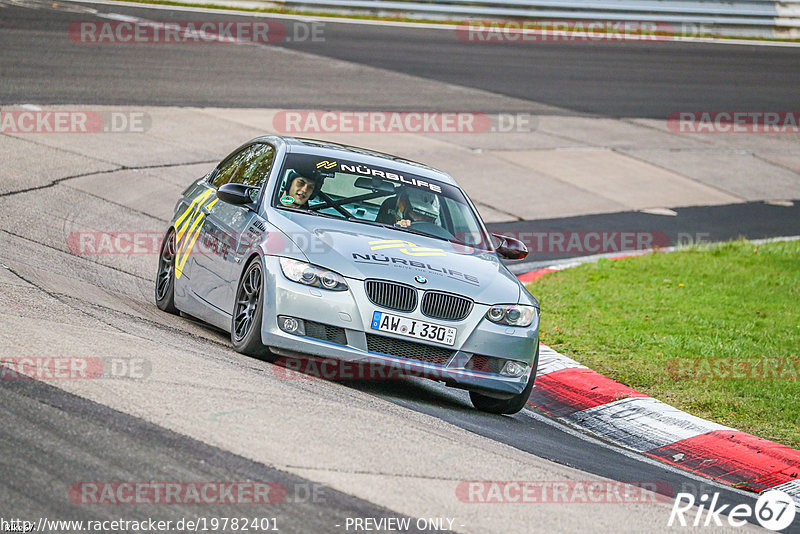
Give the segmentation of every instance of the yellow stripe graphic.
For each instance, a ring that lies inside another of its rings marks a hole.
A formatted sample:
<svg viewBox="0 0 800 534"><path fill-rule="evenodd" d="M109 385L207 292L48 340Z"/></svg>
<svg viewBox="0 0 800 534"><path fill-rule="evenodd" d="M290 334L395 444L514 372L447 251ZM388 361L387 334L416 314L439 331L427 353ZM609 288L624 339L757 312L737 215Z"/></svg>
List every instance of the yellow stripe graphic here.
<svg viewBox="0 0 800 534"><path fill-rule="evenodd" d="M202 194L195 198L184 212L178 219L175 224L176 227L180 226L183 221L196 206L199 203L203 203L208 196L213 190L209 189Z"/></svg>
<svg viewBox="0 0 800 534"><path fill-rule="evenodd" d="M202 205L208 197L214 190L209 189L195 199L187 210L176 222L176 226L179 227L176 234L176 244L177 248L181 248L181 241L187 229L191 224L193 219L202 207ZM187 215L190 215L188 219L183 222ZM181 226L181 221L184 224Z"/></svg>
<svg viewBox="0 0 800 534"><path fill-rule="evenodd" d="M403 240L379 240L377 241L370 241L371 250L378 250L390 248L394 248L405 254L413 256L445 256L446 254L443 249L435 248L420 247L411 242Z"/></svg>
<svg viewBox="0 0 800 534"><path fill-rule="evenodd" d="M176 254L176 267L175 265L176 278L180 278L188 256L196 241L202 228L203 224L199 224L203 221L205 215L201 212L194 221L187 235L192 236L187 239L187 243L185 249L182 253L179 250Z"/></svg>
<svg viewBox="0 0 800 534"><path fill-rule="evenodd" d="M389 248L396 248L408 246L417 246L413 243L408 241L400 240L380 240L378 241L370 241L369 243L371 246L371 250L379 250Z"/></svg>

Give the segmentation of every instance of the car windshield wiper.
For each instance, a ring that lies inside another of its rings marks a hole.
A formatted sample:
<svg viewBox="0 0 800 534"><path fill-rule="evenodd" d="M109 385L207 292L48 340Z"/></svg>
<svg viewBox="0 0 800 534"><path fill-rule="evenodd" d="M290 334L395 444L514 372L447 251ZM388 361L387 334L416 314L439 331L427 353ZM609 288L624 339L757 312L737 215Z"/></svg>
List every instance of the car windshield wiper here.
<svg viewBox="0 0 800 534"><path fill-rule="evenodd" d="M375 221L370 221L362 219L354 218L349 220L352 222L357 222L373 226L377 226L385 228L398 228L393 225L385 224L387 223L382 223Z"/></svg>
<svg viewBox="0 0 800 534"><path fill-rule="evenodd" d="M447 240L451 243L459 246L468 248L473 250L477 252L494 252L483 245L472 244L456 240Z"/></svg>
<svg viewBox="0 0 800 534"><path fill-rule="evenodd" d="M355 218L349 220L352 222L357 222L374 226L378 226L384 228L413 233L419 235L425 236L447 241L446 239L430 234L414 229L384 223L380 223L376 221L371 221Z"/></svg>
<svg viewBox="0 0 800 534"><path fill-rule="evenodd" d="M394 225L390 227L392 228L401 231L423 236L440 240L447 242L450 242L450 240L443 237L432 234L422 231L408 227L403 227Z"/></svg>
<svg viewBox="0 0 800 534"><path fill-rule="evenodd" d="M339 220L345 220L345 218L340 216L336 216L329 214L310 209L288 208L283 208L294 212L308 214L321 217L329 218L333 218Z"/></svg>
<svg viewBox="0 0 800 534"><path fill-rule="evenodd" d="M453 239L447 239L443 237L428 233L418 230L400 226L377 222L378 221L371 221L360 219L354 217L348 221L391 229L423 236L461 245L467 246L478 249L483 250L483 248L473 245L466 244Z"/></svg>

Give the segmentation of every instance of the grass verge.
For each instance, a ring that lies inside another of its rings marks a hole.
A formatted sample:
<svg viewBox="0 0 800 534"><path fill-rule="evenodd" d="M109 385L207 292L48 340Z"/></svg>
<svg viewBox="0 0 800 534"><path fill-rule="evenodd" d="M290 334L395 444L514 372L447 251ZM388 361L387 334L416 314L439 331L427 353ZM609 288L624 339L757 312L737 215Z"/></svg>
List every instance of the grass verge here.
<svg viewBox="0 0 800 534"><path fill-rule="evenodd" d="M544 343L607 376L690 413L800 450L800 241L775 242L756 245L746 241L734 241L710 247L693 247L670 253L657 253L621 260L602 260L548 275L528 285L542 306L541 338Z"/></svg>

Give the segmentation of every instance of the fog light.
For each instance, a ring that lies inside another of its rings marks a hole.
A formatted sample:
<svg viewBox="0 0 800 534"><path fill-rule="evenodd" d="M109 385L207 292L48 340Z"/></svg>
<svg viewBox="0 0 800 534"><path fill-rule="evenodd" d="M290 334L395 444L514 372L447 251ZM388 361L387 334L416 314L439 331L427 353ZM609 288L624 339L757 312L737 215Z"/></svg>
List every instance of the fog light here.
<svg viewBox="0 0 800 534"><path fill-rule="evenodd" d="M518 377L522 376L525 372L527 368L526 364L514 361L507 361L500 373L505 376L514 377Z"/></svg>
<svg viewBox="0 0 800 534"><path fill-rule="evenodd" d="M285 316L278 316L278 324L280 329L288 333L298 335L305 335L304 324L302 320L291 317Z"/></svg>

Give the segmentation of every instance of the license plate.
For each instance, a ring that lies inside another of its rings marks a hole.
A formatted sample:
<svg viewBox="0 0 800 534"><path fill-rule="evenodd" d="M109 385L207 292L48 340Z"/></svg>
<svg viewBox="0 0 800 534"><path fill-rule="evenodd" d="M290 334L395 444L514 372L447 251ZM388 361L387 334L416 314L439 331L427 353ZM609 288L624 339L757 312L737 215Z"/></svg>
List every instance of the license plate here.
<svg viewBox="0 0 800 534"><path fill-rule="evenodd" d="M438 325L382 312L374 311L371 328L376 330L388 332L427 341L433 341L451 346L454 345L457 329L452 327Z"/></svg>

